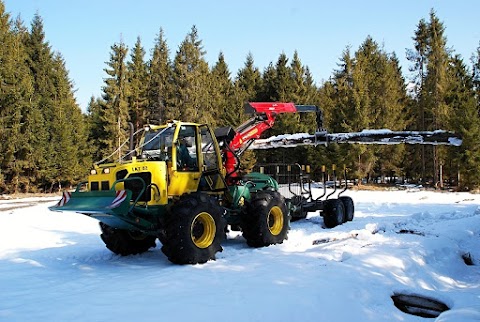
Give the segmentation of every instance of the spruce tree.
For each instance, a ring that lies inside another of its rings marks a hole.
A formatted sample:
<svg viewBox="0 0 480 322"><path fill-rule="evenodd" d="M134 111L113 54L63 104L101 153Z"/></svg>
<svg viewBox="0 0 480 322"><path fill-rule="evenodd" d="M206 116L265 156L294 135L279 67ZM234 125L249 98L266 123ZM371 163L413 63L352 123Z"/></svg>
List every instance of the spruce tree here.
<svg viewBox="0 0 480 322"><path fill-rule="evenodd" d="M462 136L463 142L460 147L450 147L448 150L448 155L443 166L445 177L448 177L450 182L454 182L459 178L459 187L463 190L472 190L480 188L480 118L478 112L474 89L473 80L461 58L457 55L452 59L447 72L447 76L450 81L446 91L445 103L454 111L450 115L449 128Z"/></svg>
<svg viewBox="0 0 480 322"><path fill-rule="evenodd" d="M244 65L237 73L235 81L235 85L237 89L244 93L244 99L242 99L242 102L251 101L255 101L259 100L259 93L262 87L262 78L261 73L255 65L253 56L250 52L246 58Z"/></svg>
<svg viewBox="0 0 480 322"><path fill-rule="evenodd" d="M420 130L433 130L443 128L448 125L447 121L451 112L448 105L445 102L446 89L448 85L447 71L450 52L446 45L445 28L443 24L438 18L433 10L431 10L428 22L421 20L415 33L415 51L412 50L408 58L414 63L413 70L417 72L417 76L416 105L412 114L417 117ZM439 172L440 164L445 163L445 149L434 147L421 147L421 157L422 171L421 176L423 181L430 177L432 184L437 184L439 180Z"/></svg>
<svg viewBox="0 0 480 322"><path fill-rule="evenodd" d="M28 142L29 150L25 151L26 157L26 167L28 181L37 185L44 185L48 184L48 178L55 176L57 168L54 161L56 152L53 146L47 143L51 140L50 130L53 125L52 121L55 113L55 108L53 100L55 89L53 82L52 67L53 55L50 46L46 40L43 28L43 20L37 13L32 20L30 33L26 40L26 46L28 54L28 63L33 79L34 92L32 98L31 110L26 112L25 129L26 134L25 138Z"/></svg>
<svg viewBox="0 0 480 322"><path fill-rule="evenodd" d="M88 130L88 143L91 148L91 154L92 160L96 162L102 159L102 151L104 147L101 141L104 137L105 133L103 125L102 116L103 115L102 108L105 104L101 98L95 98L92 96L87 107L87 117L86 115Z"/></svg>
<svg viewBox="0 0 480 322"><path fill-rule="evenodd" d="M146 122L148 103L147 95L148 87L148 81L147 66L144 60L145 52L142 46L140 37L138 37L131 54L131 61L127 63L128 81L129 88L127 100L129 111L129 118L136 130L137 129L141 128Z"/></svg>
<svg viewBox="0 0 480 322"><path fill-rule="evenodd" d="M298 105L306 104L307 105L314 105L316 101L317 90L308 67L303 66L300 59L297 51L295 51L290 67L292 82L292 92L291 101ZM317 130L316 117L316 113L299 113L295 115L294 120L298 124L291 129L297 132L313 133Z"/></svg>
<svg viewBox="0 0 480 322"><path fill-rule="evenodd" d="M175 91L174 93L173 106L168 107L166 113L168 119L180 119L185 121L200 122L204 122L208 121L208 116L211 111L208 109L209 103L208 91L209 73L209 67L204 57L206 52L203 49L202 42L199 38L197 29L194 25L190 32L181 44L175 56L173 67L173 80Z"/></svg>
<svg viewBox="0 0 480 322"><path fill-rule="evenodd" d="M412 103L411 107L407 113L412 120L411 129L423 131L427 129L426 119L428 119L426 105L427 97L424 85L425 81L428 47L428 37L429 39L428 25L425 19L421 19L418 24L413 38L414 42L414 49L407 49L407 59L413 63L409 70L414 73L411 81L414 85L412 93L415 99ZM409 177L416 179L420 178L425 183L427 174L426 165L426 146L410 146L406 147L408 164L406 171Z"/></svg>
<svg viewBox="0 0 480 322"><path fill-rule="evenodd" d="M264 102L270 102L279 100L278 96L275 81L276 83L276 68L271 61L268 66L264 70L262 74L262 79L261 84L262 86L257 95L258 100Z"/></svg>
<svg viewBox="0 0 480 322"><path fill-rule="evenodd" d="M103 159L109 156L117 149L118 153L112 157L120 158L126 147L118 150L128 137L128 132L129 112L127 99L129 95L128 75L127 71L126 60L128 48L121 40L120 43L116 43L111 47L110 60L106 62L107 66L104 70L108 76L104 80L105 84L102 89L103 91L100 112L100 117L102 129L102 134L100 138L100 153Z"/></svg>
<svg viewBox="0 0 480 322"><path fill-rule="evenodd" d="M241 114L237 112L243 106L236 106L233 97L234 91L233 84L230 78L230 72L226 63L222 52L218 55L218 60L212 68L210 75L211 82L210 83L210 101L212 114L209 123L214 127L227 125L238 126L241 122Z"/></svg>
<svg viewBox="0 0 480 322"><path fill-rule="evenodd" d="M30 33L18 17L13 24L8 15L4 13L4 4L0 1L0 38L2 45L0 52L0 83L0 116L1 134L4 139L0 144L0 191L13 192L33 192L39 189L50 190L64 184L70 184L85 174L89 156L86 147L86 133L83 128L85 122L73 95L73 91L64 62L60 54L52 52L44 34L42 18L37 14L32 20Z"/></svg>
<svg viewBox="0 0 480 322"><path fill-rule="evenodd" d="M32 105L28 107L24 114L25 136L29 142L25 146L23 154L27 155L27 165L30 169L29 181L36 181L36 186L41 185L45 189L59 188L63 184L69 184L80 179L85 174L89 157L86 151L86 130L80 108L76 102L73 93L73 86L70 80L61 54L53 52L45 38L45 34L43 30L43 22L40 16L36 15L33 20L30 34L25 38L28 55L28 63L33 79L33 86L35 90L32 96ZM34 156L29 156L35 150Z"/></svg>
<svg viewBox="0 0 480 322"><path fill-rule="evenodd" d="M246 58L243 68L239 69L234 83L233 100L236 112L237 112L239 122L235 124L230 124L233 128L237 127L248 119L252 117L252 115L245 114L244 107L245 102L253 102L258 101L258 96L262 86L262 80L260 71L255 65L253 56L250 52ZM257 162L257 157L255 151L247 150L241 157L241 170L247 172L251 171Z"/></svg>
<svg viewBox="0 0 480 322"><path fill-rule="evenodd" d="M394 130L403 130L407 123L405 115L406 94L404 82L397 58L392 54L385 53L371 37L367 37L352 58L349 47L343 52L338 69L331 80L325 83L320 93L322 100L326 102L325 117L328 128L334 132L357 132L365 129L388 128ZM352 169L352 175L358 179L375 176L389 174L393 171L401 173L402 147L387 147L356 145L343 145L339 147L326 149L334 160L341 160L348 168Z"/></svg>
<svg viewBox="0 0 480 322"><path fill-rule="evenodd" d="M3 2L0 2L0 43L2 43L0 50L0 85L0 127L0 136L2 139L0 143L0 192L17 192L19 188L19 184L21 180L21 170L22 160L18 159L18 153L22 146L21 135L21 126L22 108L23 104L27 102L28 96L31 95L31 84L28 75L28 71L25 64L26 56L21 40L13 30L10 20L9 14L5 12Z"/></svg>
<svg viewBox="0 0 480 322"><path fill-rule="evenodd" d="M314 176L314 180L322 181L321 170L322 166L326 166L330 170L332 164L336 164L341 165L345 164L343 155L341 155L340 146L337 144L330 144L326 146L319 145L309 151L307 158L308 158L308 162L312 167L312 171ZM335 85L333 79L324 82L318 91L318 101L317 106L322 110L323 116L323 128L330 132L335 126L332 120L334 112L333 111L337 110L337 98Z"/></svg>
<svg viewBox="0 0 480 322"><path fill-rule="evenodd" d="M50 182L52 186L58 184L70 184L79 180L87 173L87 168L90 162L89 151L86 143L87 139L87 129L85 125L85 121L80 108L76 102L73 93L73 87L68 75L63 58L58 53L54 55L53 66L53 79L56 91L54 99L54 107L55 111L52 121L52 126L50 131L51 139L50 144L54 146L58 153L52 155L56 169L55 176L50 177Z"/></svg>
<svg viewBox="0 0 480 322"><path fill-rule="evenodd" d="M288 64L288 57L283 53L278 57L273 74L265 73L263 83L265 87L265 94L269 96L269 101L288 102L292 102L294 95L294 86L295 86L290 66ZM275 135L289 133L295 133L299 125L299 115L288 113L277 115L275 125L269 132L270 135ZM271 155L280 153L277 151L272 151ZM286 151L279 151L284 156Z"/></svg>
<svg viewBox="0 0 480 322"><path fill-rule="evenodd" d="M166 111L168 106L172 104L173 87L172 82L172 66L169 57L169 51L164 34L163 29L160 29L153 51L152 57L148 65L148 102L146 119L150 122L154 120L159 121L162 123L166 121Z"/></svg>
<svg viewBox="0 0 480 322"><path fill-rule="evenodd" d="M473 54L471 59L473 67L472 66L473 83L476 99L477 104L477 108L480 112L480 41L475 53Z"/></svg>
<svg viewBox="0 0 480 322"><path fill-rule="evenodd" d="M375 124L375 128L380 129L384 128L398 131L405 130L409 122L406 113L409 100L406 94L405 83L397 57L394 54L390 55L381 55L381 62L383 73L377 76L379 81L378 88L378 95L376 99L376 108L379 109L378 116ZM376 172L382 176L382 180L386 176L399 176L404 174L403 164L405 152L405 145L379 146L377 153L378 161L376 165Z"/></svg>
<svg viewBox="0 0 480 322"><path fill-rule="evenodd" d="M325 82L319 92L320 99L322 103L320 107L322 107L325 127L331 132L344 132L344 128L349 117L348 113L353 103L353 97L352 93L353 79L354 59L351 55L350 48L346 47L337 63L338 69L334 71L334 75L329 81ZM345 165L349 170L350 176L355 177L355 165L356 160L350 150L351 145L343 145L331 144L324 148L318 147L314 152L309 155L309 160L318 162L315 173L317 173L320 166L325 165L330 169L333 164L342 166ZM316 177L320 179L318 173Z"/></svg>

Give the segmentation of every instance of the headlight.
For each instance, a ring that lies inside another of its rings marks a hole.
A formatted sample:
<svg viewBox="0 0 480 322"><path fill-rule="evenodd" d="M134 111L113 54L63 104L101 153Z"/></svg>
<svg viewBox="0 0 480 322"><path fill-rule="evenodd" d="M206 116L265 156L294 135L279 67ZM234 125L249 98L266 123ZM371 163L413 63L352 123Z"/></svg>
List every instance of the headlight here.
<svg viewBox="0 0 480 322"><path fill-rule="evenodd" d="M97 174L97 171L94 169L93 168L90 172L91 175L93 175Z"/></svg>
<svg viewBox="0 0 480 322"><path fill-rule="evenodd" d="M110 169L108 168L104 168L103 171L104 174L109 174L110 173Z"/></svg>

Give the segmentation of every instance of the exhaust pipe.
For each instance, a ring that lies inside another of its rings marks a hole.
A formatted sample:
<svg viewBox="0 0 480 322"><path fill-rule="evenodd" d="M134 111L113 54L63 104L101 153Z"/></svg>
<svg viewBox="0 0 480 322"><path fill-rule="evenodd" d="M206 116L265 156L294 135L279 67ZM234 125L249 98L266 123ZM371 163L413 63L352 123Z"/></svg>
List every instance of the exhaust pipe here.
<svg viewBox="0 0 480 322"><path fill-rule="evenodd" d="M129 147L128 160L132 160L132 157L135 156L135 148L133 139L134 135L134 126L132 122L130 122L128 123L130 132L129 137Z"/></svg>

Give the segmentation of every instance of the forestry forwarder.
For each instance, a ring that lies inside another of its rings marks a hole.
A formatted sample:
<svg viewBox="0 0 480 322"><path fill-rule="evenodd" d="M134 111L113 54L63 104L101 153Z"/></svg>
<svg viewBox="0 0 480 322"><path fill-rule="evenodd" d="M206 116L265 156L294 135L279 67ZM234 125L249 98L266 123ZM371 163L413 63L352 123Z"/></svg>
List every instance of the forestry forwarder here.
<svg viewBox="0 0 480 322"><path fill-rule="evenodd" d="M290 219L303 219L308 211L320 211L326 226L330 228L353 218L353 200L346 196L326 200L312 199L311 194L302 194L286 200L278 191L278 184L273 178L261 173L251 173L242 177L238 176L239 156L248 148L263 149L268 148L323 144L327 142L358 142L358 136L328 134L322 127L322 114L318 107L288 103L246 103L246 112L254 113L253 117L235 130L230 127L221 128L214 132L208 125L176 121L171 121L162 126L150 125L145 127L138 146L133 149L133 129L130 136L130 150L126 157L114 163L96 163L87 181L80 183L74 192L64 192L61 200L50 209L54 211L73 211L100 220L101 238L109 249L116 254L127 255L142 253L156 246L156 239L161 240L163 252L171 262L178 264L204 263L215 258L215 254L222 250L221 246L228 224L232 230L241 230L249 246L260 247L281 243L287 238ZM263 132L273 126L277 113L316 112L318 129L314 135L298 134L276 137L265 140L258 140ZM361 141L384 144L386 139L395 143L452 144L451 135L446 132L416 132L414 141L410 143L411 132L397 132L393 137L391 132L381 134L360 132ZM420 142L418 137L430 137L430 143Z"/></svg>

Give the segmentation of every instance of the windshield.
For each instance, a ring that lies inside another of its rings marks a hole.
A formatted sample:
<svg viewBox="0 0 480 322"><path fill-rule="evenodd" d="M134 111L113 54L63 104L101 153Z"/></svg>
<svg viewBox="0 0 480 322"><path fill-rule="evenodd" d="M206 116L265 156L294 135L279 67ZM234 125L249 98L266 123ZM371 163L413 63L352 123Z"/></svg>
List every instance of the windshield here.
<svg viewBox="0 0 480 322"><path fill-rule="evenodd" d="M165 129L153 130L150 131L145 134L141 153L142 157L150 159L154 159L162 161L168 161L171 156L171 150L173 138L175 127L163 128Z"/></svg>

